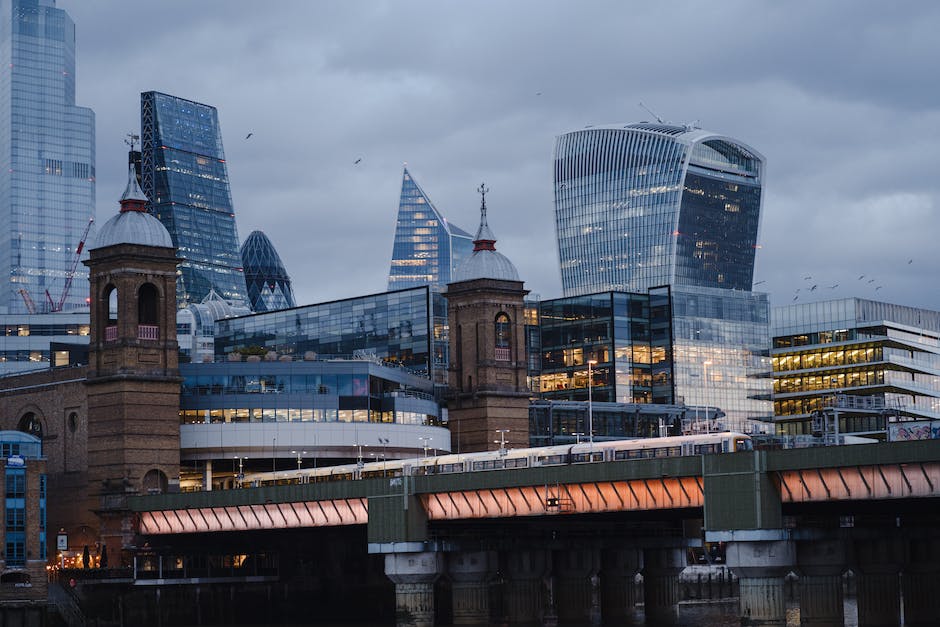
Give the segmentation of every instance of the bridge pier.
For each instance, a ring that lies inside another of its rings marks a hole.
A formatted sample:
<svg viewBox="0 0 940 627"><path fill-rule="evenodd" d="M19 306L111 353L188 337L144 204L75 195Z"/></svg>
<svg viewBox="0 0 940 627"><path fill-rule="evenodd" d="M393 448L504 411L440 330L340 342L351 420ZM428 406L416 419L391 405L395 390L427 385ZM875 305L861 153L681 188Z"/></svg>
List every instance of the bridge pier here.
<svg viewBox="0 0 940 627"><path fill-rule="evenodd" d="M553 570L556 577L555 598L558 618L560 622L587 623L595 624L599 622L600 616L599 596L598 592L600 559L599 549L594 548L581 548L558 551L553 556Z"/></svg>
<svg viewBox="0 0 940 627"><path fill-rule="evenodd" d="M489 579L496 563L496 554L489 551L451 553L448 557L448 570L452 583L453 625L490 625Z"/></svg>
<svg viewBox="0 0 940 627"><path fill-rule="evenodd" d="M396 627L433 627L435 610L434 597L434 583L443 571L443 555L437 552L423 552L421 553L390 553L385 556L385 573L395 585L396 603Z"/></svg>
<svg viewBox="0 0 940 627"><path fill-rule="evenodd" d="M549 569L547 552L543 550L517 550L508 552L506 562L508 579L505 603L509 621L512 625L540 624L543 613L543 580Z"/></svg>
<svg viewBox="0 0 940 627"><path fill-rule="evenodd" d="M646 622L659 625L675 625L678 621L679 575L686 565L685 549L678 547L643 548L644 611Z"/></svg>
<svg viewBox="0 0 940 627"><path fill-rule="evenodd" d="M799 590L801 627L842 627L844 623L844 601L842 576L846 563L846 550L843 542L838 540L797 541L797 569L799 573Z"/></svg>
<svg viewBox="0 0 940 627"><path fill-rule="evenodd" d="M601 558L601 588L602 618L605 623L621 625L631 619L637 602L637 590L635 578L640 569L642 556L640 550L636 548L610 548L603 551Z"/></svg>
<svg viewBox="0 0 940 627"><path fill-rule="evenodd" d="M940 577L940 541L928 537L928 531L924 530L923 537L909 540L909 558L902 577L904 616L905 625L909 627L923 627L940 625L940 596L937 592L936 583Z"/></svg>
<svg viewBox="0 0 940 627"><path fill-rule="evenodd" d="M854 545L855 551L854 569L856 574L858 621L858 627L885 627L898 626L900 622L900 586L899 575L904 547L900 538L895 536L883 538L874 537L857 540Z"/></svg>
<svg viewBox="0 0 940 627"><path fill-rule="evenodd" d="M727 562L739 580L739 609L742 625L786 627L785 592L784 588L785 578L795 563L795 546L790 540L756 540L754 541L737 541L729 543L726 553Z"/></svg>

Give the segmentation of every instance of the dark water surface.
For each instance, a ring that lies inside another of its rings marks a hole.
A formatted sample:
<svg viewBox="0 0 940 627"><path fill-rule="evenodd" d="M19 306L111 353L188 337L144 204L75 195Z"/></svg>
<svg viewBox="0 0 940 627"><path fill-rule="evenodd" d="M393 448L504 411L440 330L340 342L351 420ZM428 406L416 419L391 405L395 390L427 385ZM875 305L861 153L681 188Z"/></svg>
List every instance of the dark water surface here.
<svg viewBox="0 0 940 627"><path fill-rule="evenodd" d="M740 621L737 615L737 601L724 603L693 604L681 603L679 607L679 627L740 627ZM328 624L318 623L283 625L278 624L256 625L249 627L394 627L394 622L390 620L382 623L360 623ZM847 599L845 603L845 627L857 627L857 611L854 599ZM787 615L787 627L799 627L800 623L799 609L794 605L789 605ZM645 625L642 609L638 608L633 621L624 624L624 627L640 627Z"/></svg>

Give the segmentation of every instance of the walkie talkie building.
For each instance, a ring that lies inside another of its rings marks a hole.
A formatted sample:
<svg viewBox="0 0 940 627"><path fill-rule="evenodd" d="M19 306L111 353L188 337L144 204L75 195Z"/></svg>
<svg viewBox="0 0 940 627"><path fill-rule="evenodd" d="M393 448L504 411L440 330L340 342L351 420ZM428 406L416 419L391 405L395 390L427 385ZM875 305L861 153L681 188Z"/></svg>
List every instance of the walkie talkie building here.
<svg viewBox="0 0 940 627"><path fill-rule="evenodd" d="M556 230L564 296L572 296L609 290L640 291L660 285L689 286L751 290L762 197L763 156L737 140L689 126L641 123L615 127L583 129L558 136L554 152L554 185Z"/></svg>

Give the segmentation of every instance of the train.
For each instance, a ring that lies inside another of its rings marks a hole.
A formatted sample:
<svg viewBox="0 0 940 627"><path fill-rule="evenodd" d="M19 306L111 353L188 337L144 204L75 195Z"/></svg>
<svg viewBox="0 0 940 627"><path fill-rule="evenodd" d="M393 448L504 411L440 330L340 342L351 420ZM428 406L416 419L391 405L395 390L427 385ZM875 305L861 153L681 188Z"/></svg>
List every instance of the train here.
<svg viewBox="0 0 940 627"><path fill-rule="evenodd" d="M749 435L736 432L715 433L625 440L587 442L553 446L431 456L290 470L248 473L240 480L241 487L253 487L300 484L385 477L415 476L568 465L626 460L721 454L753 450L753 444Z"/></svg>

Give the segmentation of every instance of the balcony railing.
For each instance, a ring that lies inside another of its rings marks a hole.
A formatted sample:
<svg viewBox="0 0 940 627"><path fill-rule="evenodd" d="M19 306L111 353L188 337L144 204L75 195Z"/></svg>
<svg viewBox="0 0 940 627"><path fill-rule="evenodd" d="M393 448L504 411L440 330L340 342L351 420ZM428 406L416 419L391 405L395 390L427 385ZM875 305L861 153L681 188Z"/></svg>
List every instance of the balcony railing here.
<svg viewBox="0 0 940 627"><path fill-rule="evenodd" d="M502 361L510 361L510 349L507 347L495 347L495 360Z"/></svg>
<svg viewBox="0 0 940 627"><path fill-rule="evenodd" d="M117 326L107 326L105 329L105 341L110 342L116 341L118 335Z"/></svg>
<svg viewBox="0 0 940 627"><path fill-rule="evenodd" d="M138 325L138 340L159 340L159 327L155 325Z"/></svg>

